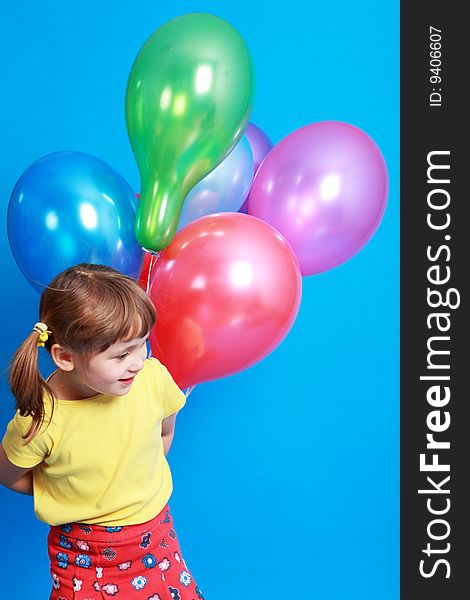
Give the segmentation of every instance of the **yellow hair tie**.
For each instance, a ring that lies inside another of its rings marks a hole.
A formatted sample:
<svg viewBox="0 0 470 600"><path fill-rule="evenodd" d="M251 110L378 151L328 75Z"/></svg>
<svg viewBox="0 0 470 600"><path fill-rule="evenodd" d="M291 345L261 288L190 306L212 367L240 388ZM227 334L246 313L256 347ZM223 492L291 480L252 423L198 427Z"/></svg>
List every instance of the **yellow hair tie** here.
<svg viewBox="0 0 470 600"><path fill-rule="evenodd" d="M48 329L47 325L41 322L37 322L33 328L33 331L35 331L39 334L38 339L39 340L37 345L40 346L44 347L45 343L48 339L50 334L52 336L52 332L48 330Z"/></svg>

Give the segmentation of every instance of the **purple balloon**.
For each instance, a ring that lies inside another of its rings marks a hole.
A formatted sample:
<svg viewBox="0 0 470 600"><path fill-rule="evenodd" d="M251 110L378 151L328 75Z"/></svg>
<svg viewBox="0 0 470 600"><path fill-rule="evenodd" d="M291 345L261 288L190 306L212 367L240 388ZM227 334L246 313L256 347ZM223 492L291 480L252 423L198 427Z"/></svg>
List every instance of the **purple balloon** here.
<svg viewBox="0 0 470 600"><path fill-rule="evenodd" d="M244 133L244 134L248 140L253 155L254 163L254 174L255 176L262 161L273 146L273 144L269 137L264 132L264 131L253 123L249 123ZM249 195L238 212L248 213Z"/></svg>
<svg viewBox="0 0 470 600"><path fill-rule="evenodd" d="M254 162L254 173L256 173L261 163L266 155L273 146L273 144L269 137L265 134L261 128L250 122L244 133L248 140L252 151Z"/></svg>
<svg viewBox="0 0 470 600"><path fill-rule="evenodd" d="M237 212L243 204L248 195L253 180L254 168L252 152L247 138L244 134L241 139L223 161L211 172L207 175L190 191L185 200L182 208L178 224L177 231L196 219L206 215L221 212Z"/></svg>
<svg viewBox="0 0 470 600"><path fill-rule="evenodd" d="M356 254L371 238L378 226L384 213L388 194L388 176L385 161L377 145L365 132L350 124L339 122L319 122L300 128L287 136L271 150L261 166L251 188L249 200L249 213L273 225L289 242L297 256L303 275L311 275L323 272L342 264Z"/></svg>

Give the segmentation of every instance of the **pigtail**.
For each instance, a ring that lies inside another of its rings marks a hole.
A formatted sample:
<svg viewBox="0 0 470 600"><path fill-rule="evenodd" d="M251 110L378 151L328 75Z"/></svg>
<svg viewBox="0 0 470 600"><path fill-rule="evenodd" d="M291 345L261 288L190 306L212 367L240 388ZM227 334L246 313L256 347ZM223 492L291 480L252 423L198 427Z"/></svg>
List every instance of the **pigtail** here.
<svg viewBox="0 0 470 600"><path fill-rule="evenodd" d="M32 424L23 436L27 444L36 436L45 419L44 395L48 394L51 399L53 412L54 404L54 396L51 388L41 375L38 365L38 333L34 330L17 350L11 360L11 367L9 379L9 386L16 400L16 408L21 416L32 416Z"/></svg>

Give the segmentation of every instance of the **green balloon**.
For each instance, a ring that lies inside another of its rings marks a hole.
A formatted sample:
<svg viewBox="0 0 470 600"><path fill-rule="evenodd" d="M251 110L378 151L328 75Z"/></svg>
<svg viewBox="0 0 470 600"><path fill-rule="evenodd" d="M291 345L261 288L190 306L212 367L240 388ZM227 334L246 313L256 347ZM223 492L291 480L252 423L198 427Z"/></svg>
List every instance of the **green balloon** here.
<svg viewBox="0 0 470 600"><path fill-rule="evenodd" d="M126 116L128 133L141 178L141 190L135 225L136 240L147 250L156 252L166 247L174 237L184 199L192 188L219 164L239 141L249 121L253 97L254 73L248 50L240 34L224 20L209 14L189 14L178 17L159 28L146 42L137 56L130 72L126 95Z"/></svg>

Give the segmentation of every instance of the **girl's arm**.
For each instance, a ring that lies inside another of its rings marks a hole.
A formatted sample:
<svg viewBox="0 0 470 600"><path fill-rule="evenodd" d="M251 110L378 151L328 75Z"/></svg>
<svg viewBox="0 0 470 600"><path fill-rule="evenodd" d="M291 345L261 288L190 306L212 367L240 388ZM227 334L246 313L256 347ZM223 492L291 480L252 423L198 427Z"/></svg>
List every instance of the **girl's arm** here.
<svg viewBox="0 0 470 600"><path fill-rule="evenodd" d="M33 487L32 470L27 468L22 468L17 466L10 462L2 445L0 443L0 484L1 484L17 492L30 495L33 495Z"/></svg>
<svg viewBox="0 0 470 600"><path fill-rule="evenodd" d="M176 417L176 413L171 415L162 421L162 437L165 457L168 453L173 440L175 425Z"/></svg>

